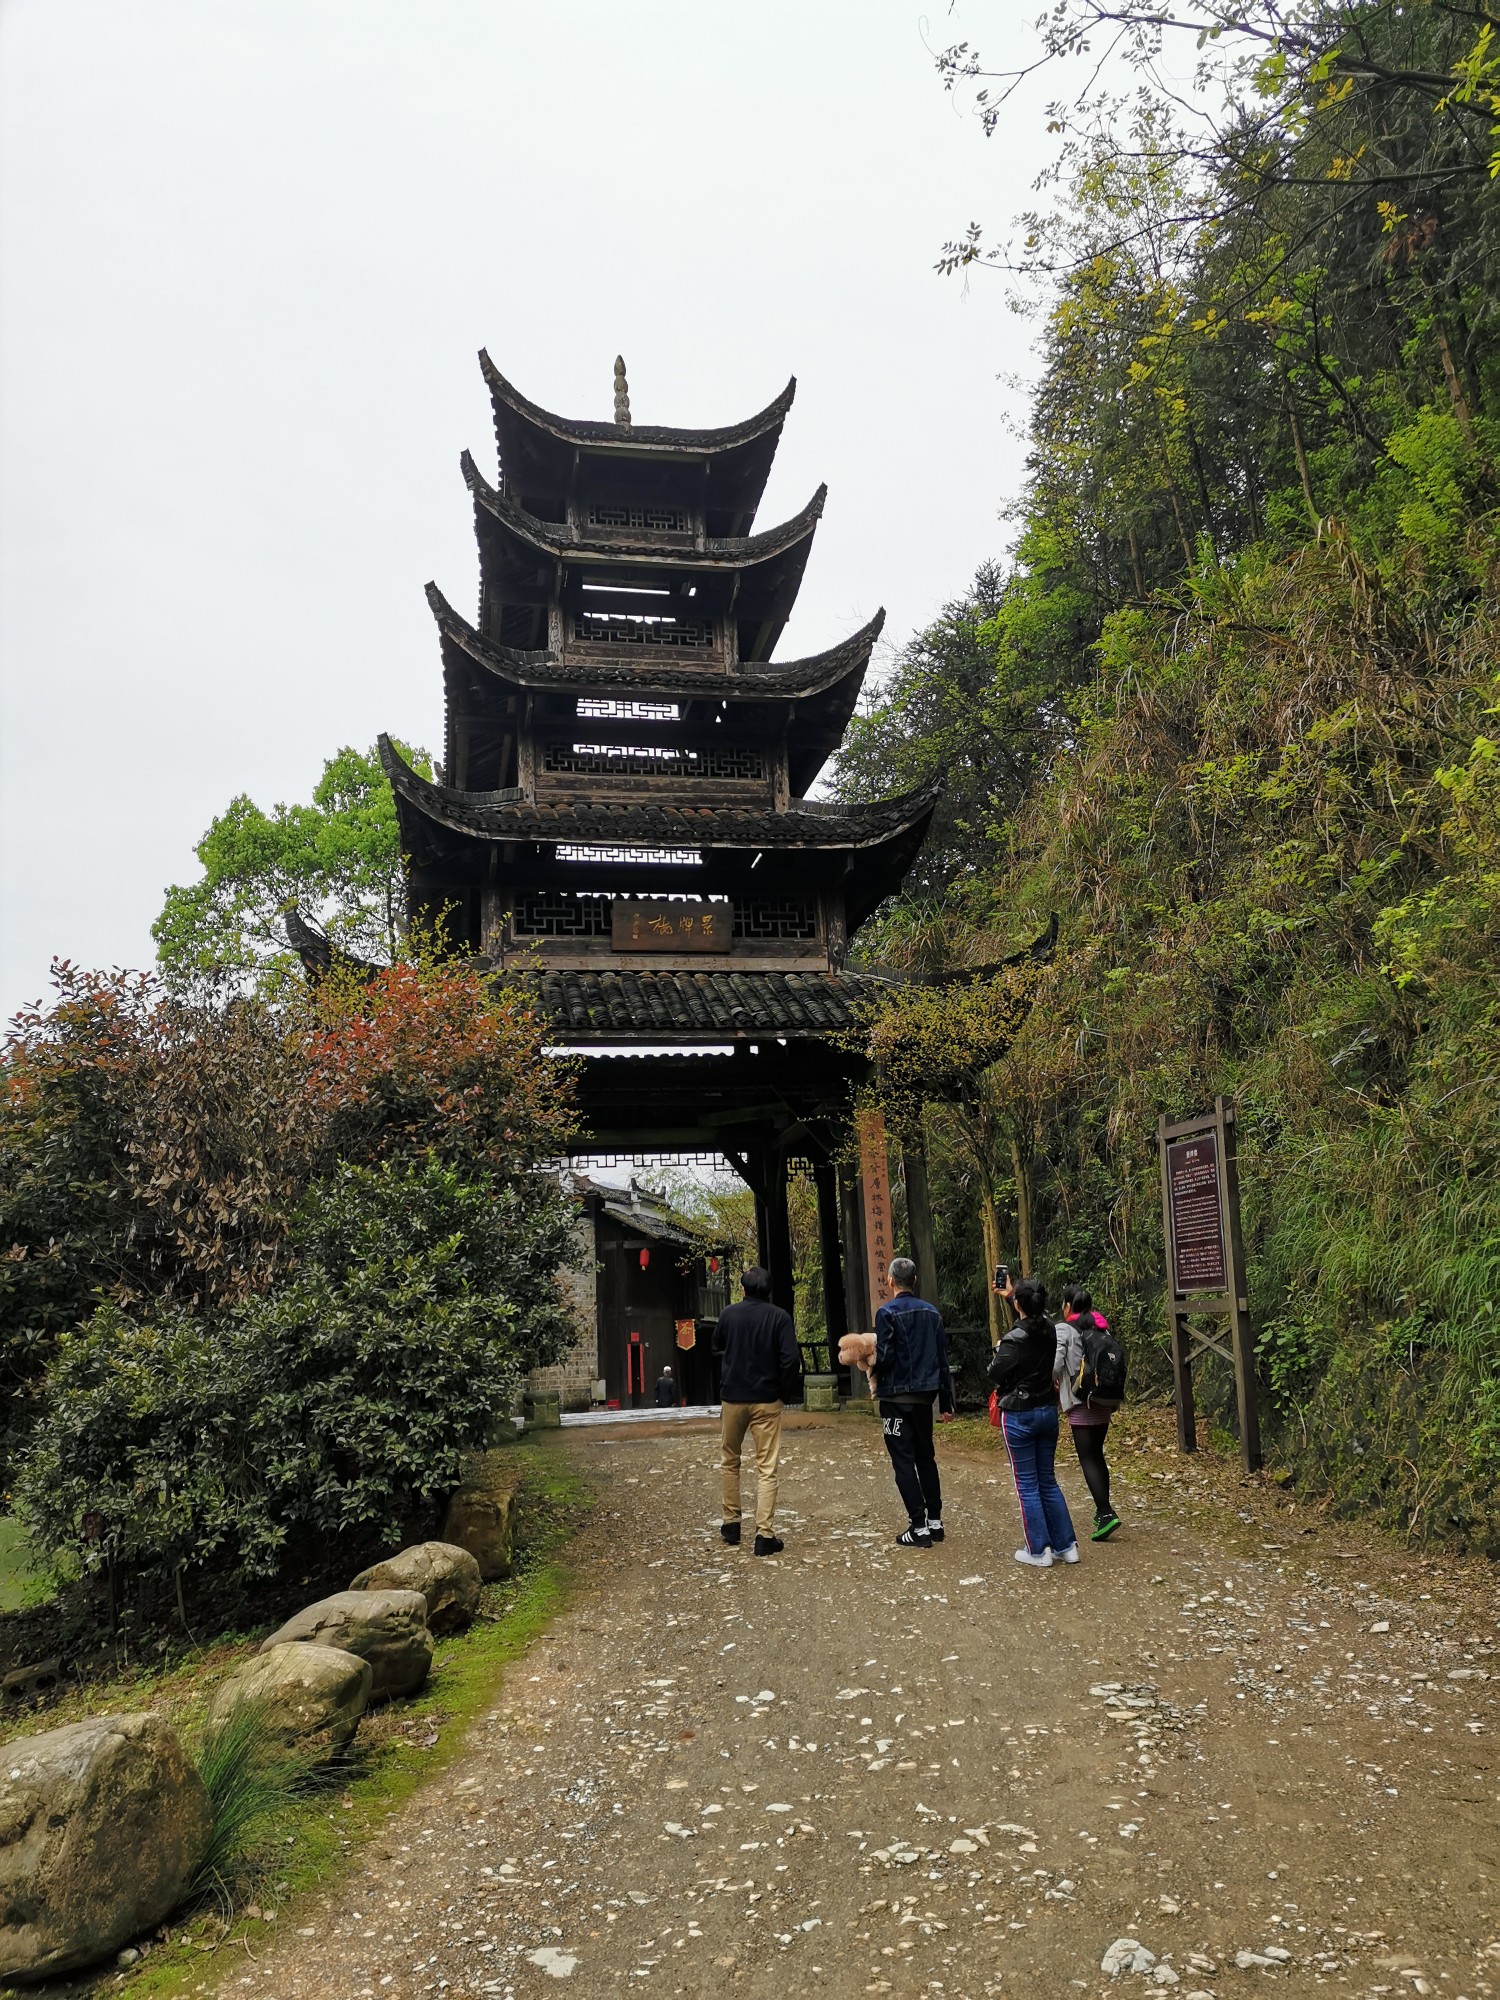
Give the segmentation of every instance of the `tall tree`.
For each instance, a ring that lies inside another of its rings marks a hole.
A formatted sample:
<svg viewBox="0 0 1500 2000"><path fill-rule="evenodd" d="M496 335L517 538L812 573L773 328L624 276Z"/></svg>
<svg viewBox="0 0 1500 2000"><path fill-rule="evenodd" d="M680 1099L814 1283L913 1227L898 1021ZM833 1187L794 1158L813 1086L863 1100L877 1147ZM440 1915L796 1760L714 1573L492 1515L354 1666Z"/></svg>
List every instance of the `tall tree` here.
<svg viewBox="0 0 1500 2000"><path fill-rule="evenodd" d="M406 910L406 891L394 796L376 751L344 748L326 762L309 804L278 804L268 813L242 793L214 821L196 848L204 873L196 883L170 887L153 932L165 976L178 982L202 975L236 975L253 983L276 978L296 964L286 939L285 913L294 907L319 922L330 938L353 956L391 963L400 953ZM424 751L401 750L422 775L431 775L432 764Z"/></svg>

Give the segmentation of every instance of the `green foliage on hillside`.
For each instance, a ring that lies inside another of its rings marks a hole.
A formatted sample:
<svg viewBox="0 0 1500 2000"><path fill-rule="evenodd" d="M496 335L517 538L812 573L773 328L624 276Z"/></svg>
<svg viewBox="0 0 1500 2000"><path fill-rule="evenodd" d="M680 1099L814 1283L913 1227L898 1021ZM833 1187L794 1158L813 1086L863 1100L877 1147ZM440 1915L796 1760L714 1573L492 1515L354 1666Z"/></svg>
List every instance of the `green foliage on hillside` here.
<svg viewBox="0 0 1500 2000"><path fill-rule="evenodd" d="M1021 534L1009 573L990 572L895 664L841 761L840 787L901 789L929 767L908 718L940 717L942 762L962 775L927 874L860 939L868 956L932 968L1002 955L1059 912L1062 940L1014 1043L981 1074L979 1107L928 1107L946 1292L976 1318L993 1240L1050 1279L1085 1278L1146 1361L1165 1331L1156 1122L1230 1095L1239 1110L1253 1296L1264 1382L1287 1445L1339 1494L1418 1534L1453 1533L1500 1551L1500 1093L1500 495L1493 267L1500 239L1488 120L1458 116L1410 77L1452 71L1474 23L1428 10L1322 4L1297 16L1322 53L1272 81L1244 72L1238 117L1189 148L1147 88L1128 120L1072 137L1061 204L1034 229L1060 279L1047 311ZM1351 81L1350 63L1385 48L1390 79Z"/></svg>

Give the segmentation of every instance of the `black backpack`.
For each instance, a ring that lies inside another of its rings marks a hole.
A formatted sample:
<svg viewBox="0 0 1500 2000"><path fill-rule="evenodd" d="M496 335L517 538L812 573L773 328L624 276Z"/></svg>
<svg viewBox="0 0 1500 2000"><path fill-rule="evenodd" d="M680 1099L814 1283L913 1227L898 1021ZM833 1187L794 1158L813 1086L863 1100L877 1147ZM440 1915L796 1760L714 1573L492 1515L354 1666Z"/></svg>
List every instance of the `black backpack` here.
<svg viewBox="0 0 1500 2000"><path fill-rule="evenodd" d="M1100 1413L1116 1411L1125 1400L1127 1363L1123 1346L1111 1332L1098 1324L1096 1319L1094 1326L1079 1329L1082 1349L1082 1360L1072 1385L1074 1396L1079 1403Z"/></svg>

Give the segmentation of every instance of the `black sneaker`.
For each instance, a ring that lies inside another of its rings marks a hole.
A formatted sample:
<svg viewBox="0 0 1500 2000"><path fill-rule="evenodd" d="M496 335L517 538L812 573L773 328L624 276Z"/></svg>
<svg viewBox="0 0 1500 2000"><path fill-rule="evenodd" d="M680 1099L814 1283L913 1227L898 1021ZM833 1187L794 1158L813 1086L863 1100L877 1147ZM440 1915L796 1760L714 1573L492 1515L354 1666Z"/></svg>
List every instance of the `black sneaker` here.
<svg viewBox="0 0 1500 2000"><path fill-rule="evenodd" d="M741 1525L739 1521L727 1521L721 1524L720 1533L723 1540L729 1546L739 1546L741 1541Z"/></svg>
<svg viewBox="0 0 1500 2000"><path fill-rule="evenodd" d="M941 1543L945 1537L945 1533L942 1521L929 1518L927 1524L927 1530L932 1543Z"/></svg>
<svg viewBox="0 0 1500 2000"><path fill-rule="evenodd" d="M783 1540L773 1536L768 1537L757 1534L754 1544L753 1553L756 1557L776 1555L784 1550Z"/></svg>
<svg viewBox="0 0 1500 2000"><path fill-rule="evenodd" d="M928 1550L933 1546L933 1537L925 1526L921 1531L913 1527L910 1527L895 1539L895 1545L902 1548Z"/></svg>
<svg viewBox="0 0 1500 2000"><path fill-rule="evenodd" d="M1107 1539L1122 1525L1119 1516L1112 1511L1097 1517L1091 1535L1092 1541L1102 1541Z"/></svg>

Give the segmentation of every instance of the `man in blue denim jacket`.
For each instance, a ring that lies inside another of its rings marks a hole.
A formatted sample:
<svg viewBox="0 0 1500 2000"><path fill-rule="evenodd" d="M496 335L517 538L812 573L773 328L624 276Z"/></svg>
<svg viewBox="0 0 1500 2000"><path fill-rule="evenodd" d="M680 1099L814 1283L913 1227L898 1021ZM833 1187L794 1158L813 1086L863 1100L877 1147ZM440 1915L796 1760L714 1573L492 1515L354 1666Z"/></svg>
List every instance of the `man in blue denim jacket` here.
<svg viewBox="0 0 1500 2000"><path fill-rule="evenodd" d="M896 1296L878 1308L875 1318L876 1352L874 1369L884 1437L899 1492L909 1514L909 1527L896 1539L899 1547L927 1550L944 1538L940 1482L933 1444L934 1402L945 1415L954 1411L954 1396L943 1322L935 1306L915 1296L916 1268L910 1258L893 1259L887 1272Z"/></svg>

